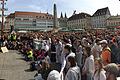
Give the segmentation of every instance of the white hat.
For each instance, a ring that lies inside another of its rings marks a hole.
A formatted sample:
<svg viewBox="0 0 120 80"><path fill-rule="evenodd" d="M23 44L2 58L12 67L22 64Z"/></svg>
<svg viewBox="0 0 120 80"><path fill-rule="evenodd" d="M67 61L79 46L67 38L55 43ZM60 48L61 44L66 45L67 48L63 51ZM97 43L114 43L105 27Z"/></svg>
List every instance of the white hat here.
<svg viewBox="0 0 120 80"><path fill-rule="evenodd" d="M107 40L104 40L100 41L100 43L103 43L108 44Z"/></svg>
<svg viewBox="0 0 120 80"><path fill-rule="evenodd" d="M49 74L47 80L61 80L60 77L60 73L58 71L54 70L52 70Z"/></svg>
<svg viewBox="0 0 120 80"><path fill-rule="evenodd" d="M45 45L44 49L46 52L49 51L49 46L47 45Z"/></svg>

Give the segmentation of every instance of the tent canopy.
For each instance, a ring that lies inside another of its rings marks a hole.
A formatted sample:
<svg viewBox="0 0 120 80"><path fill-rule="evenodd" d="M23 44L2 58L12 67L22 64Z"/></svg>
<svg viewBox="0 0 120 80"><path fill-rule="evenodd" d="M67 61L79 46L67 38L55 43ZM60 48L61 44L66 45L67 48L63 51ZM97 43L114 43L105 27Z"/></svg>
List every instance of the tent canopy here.
<svg viewBox="0 0 120 80"><path fill-rule="evenodd" d="M17 31L20 33L27 33L27 31Z"/></svg>
<svg viewBox="0 0 120 80"><path fill-rule="evenodd" d="M120 29L120 26L116 26L114 27Z"/></svg>

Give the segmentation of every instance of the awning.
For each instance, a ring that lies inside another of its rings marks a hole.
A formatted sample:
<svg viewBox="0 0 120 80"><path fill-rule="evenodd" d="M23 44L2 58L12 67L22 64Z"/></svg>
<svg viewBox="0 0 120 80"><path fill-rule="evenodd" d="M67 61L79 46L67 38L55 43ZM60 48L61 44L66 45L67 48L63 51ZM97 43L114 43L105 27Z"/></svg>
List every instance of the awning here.
<svg viewBox="0 0 120 80"><path fill-rule="evenodd" d="M114 27L120 29L120 26L116 26Z"/></svg>
<svg viewBox="0 0 120 80"><path fill-rule="evenodd" d="M20 33L27 33L27 31L17 31Z"/></svg>

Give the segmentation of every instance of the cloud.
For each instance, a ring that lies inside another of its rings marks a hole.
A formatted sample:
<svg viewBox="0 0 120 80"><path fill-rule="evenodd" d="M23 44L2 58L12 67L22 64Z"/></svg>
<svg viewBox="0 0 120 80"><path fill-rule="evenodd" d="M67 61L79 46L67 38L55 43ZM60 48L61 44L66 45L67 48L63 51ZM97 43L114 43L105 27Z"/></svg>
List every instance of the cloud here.
<svg viewBox="0 0 120 80"><path fill-rule="evenodd" d="M103 8L108 6L109 7L112 14L115 15L118 13L119 15L120 13L120 1L118 0L8 0L7 3L6 7L8 7L8 11L9 9L8 13L13 12L17 10L30 11L36 11L47 12L47 11L51 13L53 13L53 3L56 3L57 5L58 15L59 17L61 12L65 13L66 12L68 16L71 16L72 15L74 10L78 11L77 12L77 13L84 12L88 13L92 15L97 9Z"/></svg>
<svg viewBox="0 0 120 80"><path fill-rule="evenodd" d="M68 15L71 16L73 12L73 10L77 10L77 13L84 12L91 14L91 15L95 13L94 12L98 9L106 7L109 7L110 10L112 15L116 15L117 13L120 14L120 6L119 8L120 4L120 1L118 0L69 0L71 1L67 0L62 0L63 2L62 6L60 7L61 11L67 11ZM60 2L60 0L57 1Z"/></svg>

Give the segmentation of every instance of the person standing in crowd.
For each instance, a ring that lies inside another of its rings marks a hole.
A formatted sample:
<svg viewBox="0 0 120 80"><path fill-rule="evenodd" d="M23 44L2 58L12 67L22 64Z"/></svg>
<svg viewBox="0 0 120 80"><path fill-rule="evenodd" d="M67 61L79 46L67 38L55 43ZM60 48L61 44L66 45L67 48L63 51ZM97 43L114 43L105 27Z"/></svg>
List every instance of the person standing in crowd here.
<svg viewBox="0 0 120 80"><path fill-rule="evenodd" d="M91 48L90 47L86 47L85 50L86 55L87 53L87 59L86 57L85 63L82 70L82 74L87 76L87 80L93 80L94 70L95 70L94 65L94 57L91 53Z"/></svg>
<svg viewBox="0 0 120 80"><path fill-rule="evenodd" d="M2 36L0 36L0 45L2 48L3 44L4 40L5 41L4 35Z"/></svg>
<svg viewBox="0 0 120 80"><path fill-rule="evenodd" d="M62 78L62 80L63 80L64 76L63 78L63 73L65 73L65 75L70 67L70 65L68 63L68 57L72 56L75 57L75 53L72 52L71 47L70 45L65 45L64 48L63 52L64 54L62 57L62 63L61 68L60 75Z"/></svg>
<svg viewBox="0 0 120 80"><path fill-rule="evenodd" d="M106 75L105 74L106 72L103 68L103 64L101 59L100 58L96 58L95 61L95 67L94 80L106 80Z"/></svg>
<svg viewBox="0 0 120 80"><path fill-rule="evenodd" d="M101 57L103 61L104 66L105 66L110 63L111 63L111 51L109 47L108 48L108 44L107 40L104 40L100 41L100 42L103 49L102 50Z"/></svg>
<svg viewBox="0 0 120 80"><path fill-rule="evenodd" d="M16 33L13 31L10 35L11 42L12 41L16 41Z"/></svg>
<svg viewBox="0 0 120 80"><path fill-rule="evenodd" d="M86 37L83 37L81 42L84 47L90 47L90 45Z"/></svg>
<svg viewBox="0 0 120 80"><path fill-rule="evenodd" d="M115 63L112 63L108 64L105 68L106 73L106 77L107 79L105 80L117 80L118 72L119 74L119 69L118 65L115 64Z"/></svg>
<svg viewBox="0 0 120 80"><path fill-rule="evenodd" d="M117 63L117 58L118 54L117 56L118 52L118 46L115 39L112 41L110 41L109 46L111 50L111 62L113 63Z"/></svg>
<svg viewBox="0 0 120 80"><path fill-rule="evenodd" d="M55 42L55 38L52 37L50 50L51 52L51 56L50 56L51 58L51 62L56 62L56 48L55 44L56 46Z"/></svg>
<svg viewBox="0 0 120 80"><path fill-rule="evenodd" d="M61 65L61 56L63 48L61 41L58 39L56 41L56 63L60 63Z"/></svg>
<svg viewBox="0 0 120 80"><path fill-rule="evenodd" d="M80 40L77 40L77 44L76 53L76 60L77 64L81 70L82 64L82 57L83 51L82 47L81 42Z"/></svg>
<svg viewBox="0 0 120 80"><path fill-rule="evenodd" d="M95 41L95 42L92 48L91 49L92 55L93 53L94 58L99 58L100 56L100 54L102 50L99 42L100 42L100 39L98 37Z"/></svg>
<svg viewBox="0 0 120 80"><path fill-rule="evenodd" d="M56 70L52 70L49 74L47 78L47 80L61 80L60 75L60 73Z"/></svg>
<svg viewBox="0 0 120 80"><path fill-rule="evenodd" d="M81 80L81 76L80 69L77 65L75 59L75 57L71 56L70 57L69 55L68 60L70 67L65 77L65 80Z"/></svg>
<svg viewBox="0 0 120 80"><path fill-rule="evenodd" d="M116 57L117 57L116 60L117 60L116 63L119 64L120 64L120 40L118 43L118 47Z"/></svg>
<svg viewBox="0 0 120 80"><path fill-rule="evenodd" d="M49 51L49 47L46 42L47 41L43 41L43 45L42 45L41 49L45 50L45 52L48 52Z"/></svg>
<svg viewBox="0 0 120 80"><path fill-rule="evenodd" d="M39 43L38 38L36 35L34 40L33 38L33 45L35 50L39 50L38 44L39 45L40 45L40 41Z"/></svg>

